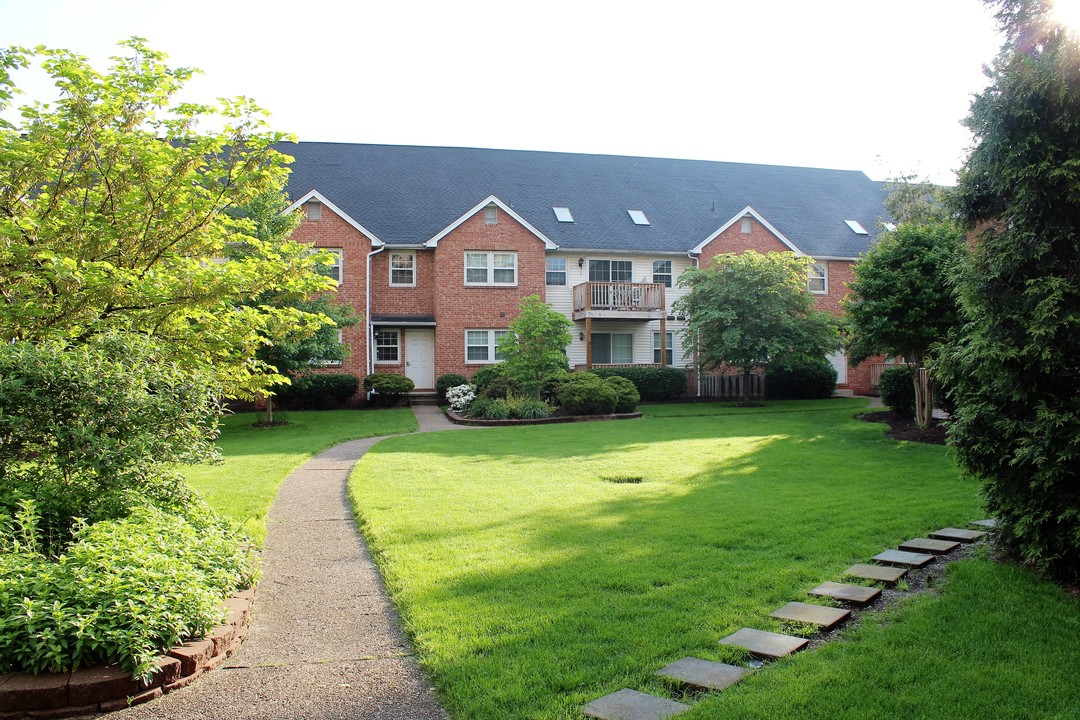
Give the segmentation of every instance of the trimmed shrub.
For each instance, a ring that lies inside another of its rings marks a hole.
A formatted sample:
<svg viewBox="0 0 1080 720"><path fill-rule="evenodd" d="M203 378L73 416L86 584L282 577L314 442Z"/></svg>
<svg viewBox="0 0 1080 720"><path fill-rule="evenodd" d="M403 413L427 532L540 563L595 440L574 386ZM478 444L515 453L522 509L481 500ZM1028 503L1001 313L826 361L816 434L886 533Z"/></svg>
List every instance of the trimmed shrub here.
<svg viewBox="0 0 1080 720"><path fill-rule="evenodd" d="M629 380L620 376L606 378L604 382L615 390L616 394L616 402L614 411L618 413L628 413L633 412L640 400L640 396L639 392L633 383Z"/></svg>
<svg viewBox="0 0 1080 720"><path fill-rule="evenodd" d="M837 372L827 358L809 360L789 368L767 366L765 373L766 398L772 400L826 399L832 397L835 391Z"/></svg>
<svg viewBox="0 0 1080 720"><path fill-rule="evenodd" d="M440 405L448 403L447 391L451 388L469 384L469 380L464 375L453 373L440 375L436 382L437 400Z"/></svg>
<svg viewBox="0 0 1080 720"><path fill-rule="evenodd" d="M589 414L608 414L613 412L618 400L618 394L616 390L595 374L584 372L573 374L563 380L560 386L560 403L567 412L574 415Z"/></svg>
<svg viewBox="0 0 1080 720"><path fill-rule="evenodd" d="M495 401L488 398L477 397L471 404L468 409L467 414L470 417L479 418L483 418L488 409Z"/></svg>
<svg viewBox="0 0 1080 720"><path fill-rule="evenodd" d="M395 404L400 401L401 397L412 391L415 386L413 381L406 376L392 373L374 373L365 377L363 384L366 391L374 391L381 400L376 401L388 404Z"/></svg>
<svg viewBox="0 0 1080 720"><path fill-rule="evenodd" d="M291 385L283 386L275 392L279 402L294 410L315 410L339 408L355 395L359 388L360 382L357 376L349 374L340 374L306 373L293 379Z"/></svg>
<svg viewBox="0 0 1080 720"><path fill-rule="evenodd" d="M473 373L471 380L472 384L476 386L477 394L481 395L491 382L500 377L505 377L500 364L494 364L480 368Z"/></svg>
<svg viewBox="0 0 1080 720"><path fill-rule="evenodd" d="M479 391L480 396L492 399L505 399L513 395L519 394L522 389L519 383L511 379L504 376L497 376L490 380L483 390Z"/></svg>
<svg viewBox="0 0 1080 720"><path fill-rule="evenodd" d="M684 396L687 391L687 376L684 370L671 367L625 367L623 368L595 368L588 371L602 378L615 377L623 377L631 381L637 389L642 400L653 401L661 401L670 400Z"/></svg>
<svg viewBox="0 0 1080 720"><path fill-rule="evenodd" d="M906 367L887 368L882 372L880 378L880 394L883 403L897 413L906 417L914 418L916 401L915 396L915 390L910 371Z"/></svg>
<svg viewBox="0 0 1080 720"><path fill-rule="evenodd" d="M548 376L542 381L540 389L540 395L541 399L550 404L558 404L558 394L560 383L571 374L566 371L565 371Z"/></svg>

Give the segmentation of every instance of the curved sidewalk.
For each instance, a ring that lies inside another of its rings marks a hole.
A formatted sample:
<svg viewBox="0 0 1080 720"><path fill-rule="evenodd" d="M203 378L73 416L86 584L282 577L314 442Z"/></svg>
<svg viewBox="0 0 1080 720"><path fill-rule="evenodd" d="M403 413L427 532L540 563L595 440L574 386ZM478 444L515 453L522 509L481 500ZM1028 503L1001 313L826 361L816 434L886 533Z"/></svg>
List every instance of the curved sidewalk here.
<svg viewBox="0 0 1080 720"><path fill-rule="evenodd" d="M400 628L400 622L353 517L346 493L349 472L362 455L384 437L345 442L317 455L286 477L268 516L268 535L263 550L263 575L256 593L248 637L237 653L220 668L199 678L194 684L146 704L113 714L114 718L186 720L443 720L447 718L415 661ZM435 406L414 407L421 433L464 428L450 423Z"/></svg>

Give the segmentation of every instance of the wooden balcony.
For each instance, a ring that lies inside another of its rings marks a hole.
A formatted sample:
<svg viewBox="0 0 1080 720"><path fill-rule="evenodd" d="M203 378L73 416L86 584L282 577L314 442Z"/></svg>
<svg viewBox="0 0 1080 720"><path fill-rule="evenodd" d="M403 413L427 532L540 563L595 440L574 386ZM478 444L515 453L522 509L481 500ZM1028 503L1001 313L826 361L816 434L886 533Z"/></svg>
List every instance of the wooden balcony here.
<svg viewBox="0 0 1080 720"><path fill-rule="evenodd" d="M574 287L573 319L612 319L649 320L663 318L665 310L665 286L661 283L603 282L585 282Z"/></svg>

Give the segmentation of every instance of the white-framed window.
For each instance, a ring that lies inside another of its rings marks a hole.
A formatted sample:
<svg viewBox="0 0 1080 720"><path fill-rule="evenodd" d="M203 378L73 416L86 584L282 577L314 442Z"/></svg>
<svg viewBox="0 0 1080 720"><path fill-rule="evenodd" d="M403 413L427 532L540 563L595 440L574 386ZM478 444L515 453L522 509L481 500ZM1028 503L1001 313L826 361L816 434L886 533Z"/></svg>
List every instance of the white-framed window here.
<svg viewBox="0 0 1080 720"><path fill-rule="evenodd" d="M632 261L627 260L589 259L589 282L631 282L633 275Z"/></svg>
<svg viewBox="0 0 1080 720"><path fill-rule="evenodd" d="M565 286L567 282L566 265L566 257L550 256L546 258L546 286Z"/></svg>
<svg viewBox="0 0 1080 720"><path fill-rule="evenodd" d="M496 225L498 220L498 207L494 204L489 204L484 209L484 221L485 225Z"/></svg>
<svg viewBox="0 0 1080 720"><path fill-rule="evenodd" d="M416 254L411 252L390 252L390 271L389 284L392 286L406 286L411 287L416 285Z"/></svg>
<svg viewBox="0 0 1080 720"><path fill-rule="evenodd" d="M748 216L743 216L740 221L740 230L741 234L752 234L752 218Z"/></svg>
<svg viewBox="0 0 1080 720"><path fill-rule="evenodd" d="M466 357L466 363L489 363L501 361L505 358L498 352L498 339L507 334L508 330L469 329L465 331Z"/></svg>
<svg viewBox="0 0 1080 720"><path fill-rule="evenodd" d="M633 364L633 333L592 333L592 363L597 364Z"/></svg>
<svg viewBox="0 0 1080 720"><path fill-rule="evenodd" d="M342 249L321 248L315 248L314 252L325 252L329 253L333 256L331 264L325 265L320 265L318 270L320 274L326 275L334 280L336 284L340 285L343 278L343 253Z"/></svg>
<svg viewBox="0 0 1080 720"><path fill-rule="evenodd" d="M517 285L517 253L493 251L488 252L478 251L465 251L465 285L482 285L513 286Z"/></svg>
<svg viewBox="0 0 1080 720"><path fill-rule="evenodd" d="M389 330L380 329L374 331L375 363L382 363L395 364L400 362L400 331L395 329Z"/></svg>
<svg viewBox="0 0 1080 720"><path fill-rule="evenodd" d="M807 286L810 293L817 294L827 294L828 290L827 268L827 264L823 263L812 263L808 269L808 279Z"/></svg>
<svg viewBox="0 0 1080 720"><path fill-rule="evenodd" d="M669 366L673 366L674 350L674 332L666 332L665 345L665 355L663 364ZM653 360L654 364L661 364L660 349L660 332L653 331Z"/></svg>
<svg viewBox="0 0 1080 720"><path fill-rule="evenodd" d="M317 221L321 220L322 214L322 205L320 202L312 200L305 204L305 208L307 220L312 221Z"/></svg>
<svg viewBox="0 0 1080 720"><path fill-rule="evenodd" d="M652 272L653 278L652 282L662 284L668 288L672 288L672 262L669 260L654 260Z"/></svg>

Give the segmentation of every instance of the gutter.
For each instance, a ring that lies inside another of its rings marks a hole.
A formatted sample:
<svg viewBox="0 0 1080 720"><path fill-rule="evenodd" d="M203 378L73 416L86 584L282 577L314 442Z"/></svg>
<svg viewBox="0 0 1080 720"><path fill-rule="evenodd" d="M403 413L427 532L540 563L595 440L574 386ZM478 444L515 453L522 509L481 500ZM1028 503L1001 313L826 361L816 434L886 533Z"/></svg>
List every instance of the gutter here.
<svg viewBox="0 0 1080 720"><path fill-rule="evenodd" d="M372 257L382 252L386 249L386 245L382 245L367 254L366 261L366 289L365 312L364 320L366 336L365 344L366 348L366 375L372 374L373 370L373 326L370 320L371 316L371 271ZM370 402L371 391L366 394L366 400Z"/></svg>

